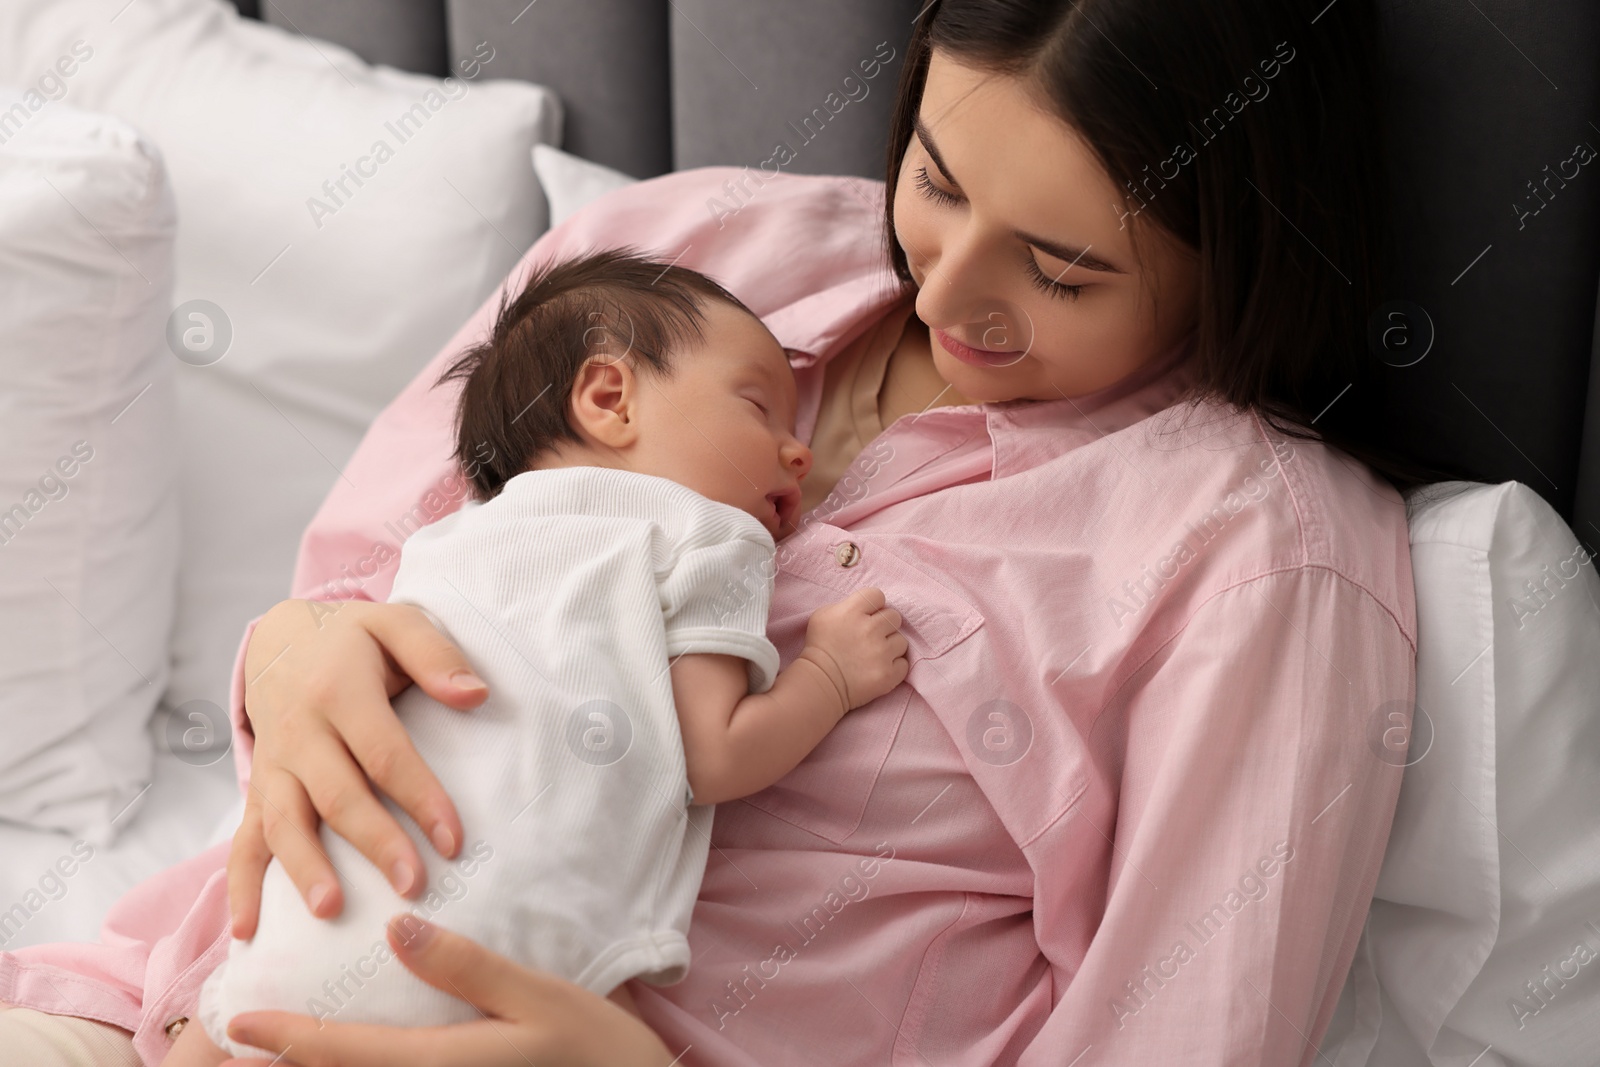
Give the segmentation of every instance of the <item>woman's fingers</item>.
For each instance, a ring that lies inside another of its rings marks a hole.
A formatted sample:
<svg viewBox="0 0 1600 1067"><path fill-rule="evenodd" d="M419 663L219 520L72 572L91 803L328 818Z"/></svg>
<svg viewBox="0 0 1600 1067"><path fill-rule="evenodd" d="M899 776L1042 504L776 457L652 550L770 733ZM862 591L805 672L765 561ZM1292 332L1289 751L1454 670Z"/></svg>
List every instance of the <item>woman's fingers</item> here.
<svg viewBox="0 0 1600 1067"><path fill-rule="evenodd" d="M575 1061L541 1056L526 1029L486 1020L448 1026L407 1028L322 1021L307 1016L278 1012L254 1012L237 1015L229 1026L230 1037L258 1048L284 1050L278 1060L253 1059L224 1061L223 1067L359 1067L525 1067L532 1062L541 1067L565 1067Z"/></svg>
<svg viewBox="0 0 1600 1067"><path fill-rule="evenodd" d="M317 814L299 779L282 768L268 768L259 776L253 776L250 788L252 800L259 802L266 844L296 887L311 913L320 918L332 918L342 910L342 895L337 874L321 847ZM259 880L254 891L259 898Z"/></svg>
<svg viewBox="0 0 1600 1067"><path fill-rule="evenodd" d="M481 704L488 691L462 655L421 610L411 606L349 602L332 605L290 600L273 608L258 624L247 657L256 666L245 702L257 738L252 794L229 868L230 907L238 930L253 932L259 905L260 879L267 866L264 850L277 857L315 916L332 917L343 908L338 880L319 843L319 820L346 839L381 870L399 894L412 897L423 888L426 870L414 842L373 792L374 783L423 828L443 856L456 855L464 836L455 807L410 741L388 701L414 678L431 696L462 710Z"/></svg>
<svg viewBox="0 0 1600 1067"><path fill-rule="evenodd" d="M474 941L406 912L392 917L387 926L388 941L407 968L434 987L466 1001L488 1016L514 1019L526 1014L531 1004L569 1000L576 986L546 973L526 969Z"/></svg>
<svg viewBox="0 0 1600 1067"><path fill-rule="evenodd" d="M390 707L365 709L357 699L354 715L339 715L346 744L373 782L423 829L442 856L454 857L464 837L459 815L444 789L418 753ZM412 605L365 605L355 618L376 643L390 677L389 697L399 694L409 679L430 696L460 711L476 707L487 697L487 688L457 647L440 632L427 614ZM380 859L361 848L377 864Z"/></svg>
<svg viewBox="0 0 1600 1067"><path fill-rule="evenodd" d="M239 931L253 932L259 905L260 879L268 864L262 849L277 857L315 916L332 917L343 909L337 874L320 848L319 823L324 821L378 867L402 896L415 896L425 885L425 868L415 843L374 793L374 782L424 829L442 855L454 856L464 836L453 804L411 743L389 703L415 671L432 694L461 709L480 704L487 691L458 651L419 609L405 605L284 601L257 623L247 654L246 711L256 738L251 815L236 837L239 855L230 859L230 905Z"/></svg>
<svg viewBox="0 0 1600 1067"><path fill-rule="evenodd" d="M304 754L294 771L300 782L311 783L308 804L329 828L349 842L382 872L395 891L410 898L424 885L425 867L413 841L387 807L374 794L366 774L336 737L331 744L319 745ZM282 841L294 854L294 860L279 850L279 837L270 837L274 852L304 892L310 889L321 866L332 872L324 857L317 863L284 833ZM321 857L320 842L314 829L304 837L317 845L317 857ZM304 883L291 862L302 864Z"/></svg>
<svg viewBox="0 0 1600 1067"><path fill-rule="evenodd" d="M558 977L522 967L480 945L409 913L393 915L387 927L388 941L406 967L432 985L475 1006L484 1018L455 1026L405 1028L335 1022L281 1012L246 1012L230 1019L227 1033L239 1042L284 1053L277 1062L307 1067L523 1067L530 1062L545 1067L664 1067L679 1063L643 1021L612 1001ZM240 1067L257 1061L227 1061Z"/></svg>
<svg viewBox="0 0 1600 1067"><path fill-rule="evenodd" d="M491 1027L498 1044L482 1044L478 1059L463 1055L468 1041L445 1030L435 1032L439 1054L426 1060L431 1064L518 1064L505 1057L508 1033L516 1035L518 1053L545 1067L661 1067L678 1064L646 1022L614 1001L549 972L525 968L471 940L410 913L392 916L386 929L387 940L405 966L424 981L471 1004L486 1016L483 1023L465 1026L481 1044L485 1027Z"/></svg>
<svg viewBox="0 0 1600 1067"><path fill-rule="evenodd" d="M410 605L380 605L391 610L362 612L361 617L369 632L378 640L398 671L436 699L453 708L464 710L478 706L487 695L487 688L459 648L439 631L430 618L422 610Z"/></svg>
<svg viewBox="0 0 1600 1067"><path fill-rule="evenodd" d="M372 713L353 716L344 726L344 744L368 777L423 829L440 855L454 857L464 837L458 814L440 782L417 751L402 723L392 714L379 714L376 708ZM370 810L362 804L350 813L350 834L336 822L331 825L387 873L395 861L415 854L403 851L388 831L400 832L399 825L381 805L382 820L368 819ZM385 864L378 856L388 857Z"/></svg>
<svg viewBox="0 0 1600 1067"><path fill-rule="evenodd" d="M253 790L247 802L241 823L234 836L227 864L228 889L232 936L237 939L252 938L258 921L263 876L271 857L262 826L259 801Z"/></svg>

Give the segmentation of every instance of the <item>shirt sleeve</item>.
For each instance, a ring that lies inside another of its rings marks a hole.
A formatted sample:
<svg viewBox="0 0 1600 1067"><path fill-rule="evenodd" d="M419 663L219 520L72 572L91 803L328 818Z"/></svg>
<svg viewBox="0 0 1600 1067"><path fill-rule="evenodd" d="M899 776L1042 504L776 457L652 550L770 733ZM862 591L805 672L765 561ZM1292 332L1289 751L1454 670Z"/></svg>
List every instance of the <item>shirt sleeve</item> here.
<svg viewBox="0 0 1600 1067"><path fill-rule="evenodd" d="M1057 1000L1046 1023L1017 1062L1022 1066L1150 1063L1262 1065L1312 1064L1334 1010L1370 905L1396 805L1406 750L1394 733L1409 726L1415 683L1415 650L1396 619L1368 592L1326 567L1301 567L1238 583L1202 603L1185 625L1137 666L1097 718L1089 742L1101 766L1114 768L1109 805L1097 817L1081 798L1055 827L1057 865L1066 834L1092 841L1110 861L1103 912L1080 961L1072 959L1067 934L1085 904L1061 889L1070 879L1051 865L1051 833L1029 848L1038 876L1034 918L1041 948L1051 962Z"/></svg>
<svg viewBox="0 0 1600 1067"><path fill-rule="evenodd" d="M750 693L770 690L779 669L779 653L765 634L775 569L772 543L741 535L717 543L689 548L682 552L659 585L669 657L687 653L719 653L738 656L747 660Z"/></svg>

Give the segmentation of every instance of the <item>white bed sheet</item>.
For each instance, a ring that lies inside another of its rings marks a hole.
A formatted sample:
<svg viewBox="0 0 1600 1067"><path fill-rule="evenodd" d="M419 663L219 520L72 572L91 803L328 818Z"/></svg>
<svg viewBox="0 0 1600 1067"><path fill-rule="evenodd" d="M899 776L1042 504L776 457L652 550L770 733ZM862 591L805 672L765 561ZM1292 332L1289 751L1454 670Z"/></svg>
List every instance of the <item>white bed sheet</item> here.
<svg viewBox="0 0 1600 1067"><path fill-rule="evenodd" d="M153 781L143 799L124 816L129 822L111 846L74 845L74 835L41 831L0 820L0 948L12 950L29 945L62 941L97 941L103 917L112 904L129 889L154 874L231 836L243 812L243 800L237 790L232 752L226 752L208 766L193 766L173 756L162 742L163 713L157 713L150 726L156 750ZM60 869L55 865L65 856L68 862ZM61 877L62 869L72 870L71 876Z"/></svg>

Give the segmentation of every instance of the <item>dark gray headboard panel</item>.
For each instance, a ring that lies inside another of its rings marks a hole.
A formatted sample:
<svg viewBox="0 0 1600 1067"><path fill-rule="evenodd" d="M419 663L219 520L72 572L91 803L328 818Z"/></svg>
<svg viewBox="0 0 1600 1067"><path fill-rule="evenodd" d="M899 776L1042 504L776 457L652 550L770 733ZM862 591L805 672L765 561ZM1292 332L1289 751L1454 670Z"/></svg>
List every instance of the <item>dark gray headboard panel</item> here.
<svg viewBox="0 0 1600 1067"><path fill-rule="evenodd" d="M1578 488L1574 508L1570 516L1581 540L1593 550L1600 546L1600 295L1597 295L1593 331L1594 335L1586 395L1585 416L1578 473Z"/></svg>
<svg viewBox="0 0 1600 1067"><path fill-rule="evenodd" d="M444 5L438 0L258 0L260 17L287 29L342 44L369 61L416 72L440 75L446 74L447 48Z"/></svg>
<svg viewBox="0 0 1600 1067"><path fill-rule="evenodd" d="M456 62L464 60L486 43L495 58L485 68L485 76L519 78L547 85L559 95L564 105L564 150L643 179L672 171L672 111L669 6L664 0L523 0L465 0L447 5L451 54Z"/></svg>
<svg viewBox="0 0 1600 1067"><path fill-rule="evenodd" d="M1572 170L1575 145L1600 147L1600 5L1593 0L1382 0L1391 52L1394 196L1399 216L1400 270L1389 298L1422 306L1436 335L1431 352L1415 366L1387 368L1381 383L1393 438L1483 481L1524 481L1556 505L1590 544L1600 546L1600 368L1595 336L1600 267L1600 159ZM709 164L761 165L782 142L792 154L783 171L883 177L889 110L912 22L927 0L337 0L259 0L266 19L344 44L367 58L439 74L485 42L496 51L485 76L522 78L552 86L568 112L564 149L640 177ZM1315 33L1309 19L1325 0L1285 5L1285 35Z"/></svg>
<svg viewBox="0 0 1600 1067"><path fill-rule="evenodd" d="M759 164L773 158L789 173L882 175L892 91L918 4L908 0L809 0L805 3L759 4L733 0L541 0L451 0L448 4L451 54L459 61L484 41L496 50L492 75L525 78L552 86L567 104L566 150L642 178L709 164Z"/></svg>
<svg viewBox="0 0 1600 1067"><path fill-rule="evenodd" d="M553 88L565 104L564 150L641 178L713 163L757 166L769 159L783 160L786 173L881 175L893 88L919 1L913 0L813 0L791 4L756 4L738 0L342 0L259 0L261 17L280 26L347 46L370 61L441 75L488 48L494 51L481 76L535 81Z"/></svg>
<svg viewBox="0 0 1600 1067"><path fill-rule="evenodd" d="M1443 462L1454 462L1481 479L1523 481L1570 516L1578 491L1580 449L1594 340L1597 282L1600 277L1600 159L1581 167L1566 163L1582 141L1600 151L1600 63L1600 6L1593 0L1474 0L1383 0L1392 55L1392 162L1401 245L1399 283L1389 297L1424 307L1437 333L1433 349L1418 365L1386 370L1389 425L1398 439ZM1590 467L1584 505L1587 519L1600 519L1600 467ZM1600 544L1600 530L1573 524Z"/></svg>
<svg viewBox="0 0 1600 1067"><path fill-rule="evenodd" d="M674 0L672 35L675 169L723 163L781 162L789 153L774 154L780 143L794 154L784 171L819 174L861 174L882 179L893 96L914 17L927 0L807 0L803 3L753 3L734 0Z"/></svg>

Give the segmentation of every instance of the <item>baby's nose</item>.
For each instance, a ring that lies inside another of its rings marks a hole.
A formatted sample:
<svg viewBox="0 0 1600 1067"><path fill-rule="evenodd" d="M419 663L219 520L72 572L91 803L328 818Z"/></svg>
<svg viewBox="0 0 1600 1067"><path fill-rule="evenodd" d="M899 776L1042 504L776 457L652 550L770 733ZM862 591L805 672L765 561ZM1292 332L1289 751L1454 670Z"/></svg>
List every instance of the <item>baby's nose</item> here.
<svg viewBox="0 0 1600 1067"><path fill-rule="evenodd" d="M797 467L796 476L801 479L808 473L812 465L813 457L811 449L805 444L796 439L791 442L791 448L788 463Z"/></svg>

